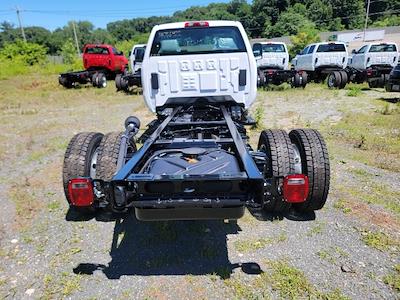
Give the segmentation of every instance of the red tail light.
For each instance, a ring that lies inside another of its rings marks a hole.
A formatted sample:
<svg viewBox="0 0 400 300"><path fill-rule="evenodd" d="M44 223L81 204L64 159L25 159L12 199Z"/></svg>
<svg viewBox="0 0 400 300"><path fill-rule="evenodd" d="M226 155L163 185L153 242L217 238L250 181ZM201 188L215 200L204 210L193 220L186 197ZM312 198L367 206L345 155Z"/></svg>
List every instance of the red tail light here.
<svg viewBox="0 0 400 300"><path fill-rule="evenodd" d="M191 22L187 22L185 23L185 27L208 27L209 25L210 24L206 21L195 21Z"/></svg>
<svg viewBox="0 0 400 300"><path fill-rule="evenodd" d="M93 187L93 185L90 179L84 178L78 178L74 179L71 179L68 185L68 191L70 200L72 205L81 207L88 206L92 205L94 200Z"/></svg>
<svg viewBox="0 0 400 300"><path fill-rule="evenodd" d="M295 174L293 175L289 175L284 178L283 189L283 196L285 201L291 203L298 203L306 201L309 191L309 182L308 177L302 174Z"/></svg>

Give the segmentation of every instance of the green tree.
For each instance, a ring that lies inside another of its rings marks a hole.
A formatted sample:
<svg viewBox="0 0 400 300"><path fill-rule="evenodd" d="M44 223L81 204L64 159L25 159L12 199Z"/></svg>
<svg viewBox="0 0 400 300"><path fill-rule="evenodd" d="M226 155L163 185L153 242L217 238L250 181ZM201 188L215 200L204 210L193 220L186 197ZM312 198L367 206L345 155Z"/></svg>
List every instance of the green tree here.
<svg viewBox="0 0 400 300"><path fill-rule="evenodd" d="M299 29L298 33L294 36L291 37L292 46L290 47L289 52L291 56L294 56L300 52L303 48L309 44L318 42L320 41L320 37L317 30L316 30L314 26L307 25L302 28Z"/></svg>
<svg viewBox="0 0 400 300"><path fill-rule="evenodd" d="M32 65L44 62L46 58L46 54L47 50L44 46L32 43L26 42L26 43L18 39L15 43L9 43L5 44L3 48L0 51L0 58L12 61L16 63L22 63L26 65Z"/></svg>
<svg viewBox="0 0 400 300"><path fill-rule="evenodd" d="M76 47L72 39L68 39L64 44L61 49L61 55L65 64L73 64L77 58L77 52Z"/></svg>
<svg viewBox="0 0 400 300"><path fill-rule="evenodd" d="M289 10L282 13L279 18L275 25L271 28L271 36L276 37L297 34L301 28L315 27L315 24L308 20L307 17L293 10Z"/></svg>

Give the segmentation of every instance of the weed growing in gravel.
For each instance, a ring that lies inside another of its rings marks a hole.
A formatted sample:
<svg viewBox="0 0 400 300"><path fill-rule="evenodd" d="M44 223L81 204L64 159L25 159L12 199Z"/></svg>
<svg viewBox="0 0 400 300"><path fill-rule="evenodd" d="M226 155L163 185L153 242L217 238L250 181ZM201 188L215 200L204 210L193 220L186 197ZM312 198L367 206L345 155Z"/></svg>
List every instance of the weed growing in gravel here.
<svg viewBox="0 0 400 300"><path fill-rule="evenodd" d="M352 97L358 97L362 92L360 87L358 86L350 86L346 89L348 90L346 94L347 96Z"/></svg>
<svg viewBox="0 0 400 300"><path fill-rule="evenodd" d="M383 115L389 115L396 114L398 111L399 110L398 105L396 106L386 102L381 109L378 109L375 111Z"/></svg>
<svg viewBox="0 0 400 300"><path fill-rule="evenodd" d="M259 281L270 284L273 290L278 291L281 298L286 299L300 299L304 298L317 299L349 299L343 295L339 289L337 289L331 292L327 293L322 292L317 289L309 282L304 273L287 263L286 261L280 260L281 261L270 262L268 263L272 270L272 272L266 272L261 275Z"/></svg>
<svg viewBox="0 0 400 300"><path fill-rule="evenodd" d="M394 270L396 272L387 275L383 278L384 282L392 288L400 292L400 264L396 264L398 265L395 265Z"/></svg>
<svg viewBox="0 0 400 300"><path fill-rule="evenodd" d="M347 204L345 200L341 199L337 200L333 205L333 207L340 210L344 213L347 214L351 212L352 211L351 208L350 208L346 206Z"/></svg>
<svg viewBox="0 0 400 300"><path fill-rule="evenodd" d="M362 233L362 239L366 245L381 251L386 251L394 249L399 249L400 243L383 232L377 232L365 231L363 232Z"/></svg>
<svg viewBox="0 0 400 300"><path fill-rule="evenodd" d="M284 234L277 235L279 236L269 238L265 238L249 240L240 241L236 241L234 245L235 245L236 250L240 252L248 252L253 251L264 248L268 245L280 242L283 242L287 240L287 236Z"/></svg>
<svg viewBox="0 0 400 300"><path fill-rule="evenodd" d="M21 230L26 226L27 226L35 214L37 210L41 207L41 203L36 199L32 191L29 180L27 179L21 183L13 185L9 191L9 198L14 202L16 210L16 221Z"/></svg>
<svg viewBox="0 0 400 300"><path fill-rule="evenodd" d="M254 129L262 129L264 126L263 121L265 113L264 106L262 102L260 102L255 111L254 115L255 125L251 128Z"/></svg>
<svg viewBox="0 0 400 300"><path fill-rule="evenodd" d="M313 236L322 233L325 227L325 223L323 222L317 221L313 227L311 228L307 234L309 236Z"/></svg>
<svg viewBox="0 0 400 300"><path fill-rule="evenodd" d="M337 124L330 126L325 137L334 151L338 157L347 157L353 160L359 161L368 165L397 172L400 172L400 140L398 130L398 124L400 124L400 112L397 111L390 115L383 115L377 112L353 114L347 114ZM353 144L355 151L349 151L348 146Z"/></svg>

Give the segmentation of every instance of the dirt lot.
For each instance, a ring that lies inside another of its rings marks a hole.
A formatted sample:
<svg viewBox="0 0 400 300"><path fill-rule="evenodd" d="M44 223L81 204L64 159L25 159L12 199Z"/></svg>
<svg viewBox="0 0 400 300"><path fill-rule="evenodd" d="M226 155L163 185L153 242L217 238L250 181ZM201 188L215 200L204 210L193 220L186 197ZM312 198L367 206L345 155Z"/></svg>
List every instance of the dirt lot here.
<svg viewBox="0 0 400 300"><path fill-rule="evenodd" d="M70 90L59 88L56 77L36 76L19 77L0 82L0 222L0 298L89 299L156 299L218 299L296 299L301 298L324 299L400 299L400 117L399 94L353 86L342 91L328 90L324 85L310 85L304 90L281 89L259 93L258 100L252 110L265 128L282 127L286 129L309 127L321 129L328 143L332 166L332 185L326 207L314 215L300 217L289 213L280 220L257 212L248 212L237 224L211 221L142 223L130 216L115 221L105 217L85 222L65 222L67 207L62 190L61 169L64 151L70 138L79 131L96 131L105 132L121 130L126 115L137 115L144 124L152 119L140 96L115 93L113 84L102 90L86 87ZM253 146L257 143L258 129L249 133Z"/></svg>

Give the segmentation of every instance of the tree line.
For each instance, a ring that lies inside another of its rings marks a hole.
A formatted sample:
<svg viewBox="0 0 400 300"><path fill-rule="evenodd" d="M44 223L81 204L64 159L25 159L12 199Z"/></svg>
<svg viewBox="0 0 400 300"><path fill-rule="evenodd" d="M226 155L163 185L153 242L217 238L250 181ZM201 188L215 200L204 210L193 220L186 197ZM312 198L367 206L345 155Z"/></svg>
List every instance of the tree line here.
<svg viewBox="0 0 400 300"><path fill-rule="evenodd" d="M157 24L190 20L236 20L241 22L252 39L260 37L267 38L290 35L296 35L302 32L333 31L348 29L362 28L365 21L366 1L362 0L255 0L249 3L245 0L233 0L228 3L212 3L206 6L193 6L185 10L177 11L172 16L157 16L128 19L108 23L106 29L96 28L90 21L80 21L75 24L77 29L79 46L83 47L87 43L106 43L115 44L126 51L132 44L145 42L152 27ZM44 47L47 54L53 55L62 53L66 49L71 48L73 33L73 23L70 22L63 27L50 31L42 27L33 26L24 28L27 41ZM393 26L400 25L400 0L371 0L369 26ZM21 32L14 24L3 21L0 25L0 49L21 39Z"/></svg>

